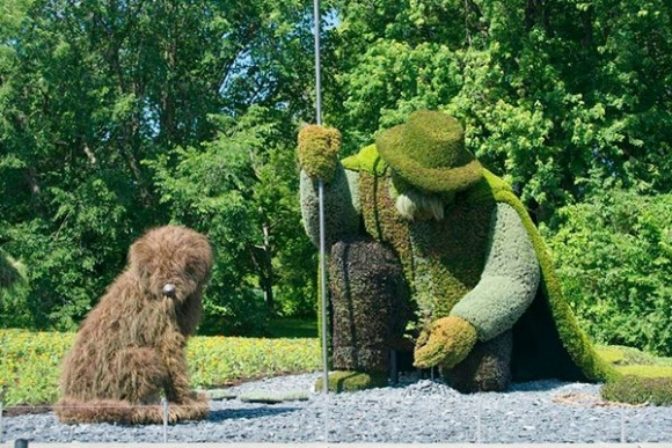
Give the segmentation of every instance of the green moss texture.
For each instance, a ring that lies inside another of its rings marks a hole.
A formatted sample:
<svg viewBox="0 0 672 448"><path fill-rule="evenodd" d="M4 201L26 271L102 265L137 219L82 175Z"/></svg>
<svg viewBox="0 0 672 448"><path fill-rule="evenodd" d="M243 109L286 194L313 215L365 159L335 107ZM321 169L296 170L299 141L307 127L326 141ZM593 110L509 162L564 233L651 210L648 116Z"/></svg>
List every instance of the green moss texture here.
<svg viewBox="0 0 672 448"><path fill-rule="evenodd" d="M332 392L350 392L372 388L383 387L388 385L387 375L367 373L354 371L335 371L329 373L328 382L328 390ZM318 378L315 385L316 390L322 390L323 384L322 378Z"/></svg>
<svg viewBox="0 0 672 448"><path fill-rule="evenodd" d="M667 377L672 378L672 366L648 365L632 365L620 366L616 365L617 371L622 375L627 375L645 378L660 378Z"/></svg>
<svg viewBox="0 0 672 448"><path fill-rule="evenodd" d="M661 358L649 353L644 352L632 347L613 345L608 346L597 346L596 349L601 357L606 361L614 365L618 368L640 366L644 367L646 366L667 367L672 369L672 358Z"/></svg>
<svg viewBox="0 0 672 448"><path fill-rule="evenodd" d="M596 348L600 355L608 362L614 365L620 376L615 378L601 389L603 398L612 401L634 404L650 403L660 405L672 405L672 358L659 358L650 354L631 347L619 346L601 346Z"/></svg>
<svg viewBox="0 0 672 448"><path fill-rule="evenodd" d="M648 404L660 406L668 406L672 405L672 377L645 377L629 375L625 375L603 386L601 392L602 397L607 400L632 404Z"/></svg>
<svg viewBox="0 0 672 448"><path fill-rule="evenodd" d="M357 189L359 174L351 171L346 171L338 164L331 183L324 185L325 232L327 248L335 242L360 233L359 195ZM303 169L300 175L301 214L304 227L309 238L315 246L319 248L319 205L318 182L310 177Z"/></svg>
<svg viewBox="0 0 672 448"><path fill-rule="evenodd" d="M333 245L329 265L329 274L331 290L333 340L332 345L332 359L333 367L340 370L355 370L387 374L389 367L390 350L398 348L402 344L403 336L407 321L411 318L409 293L398 259L390 249L372 240L357 240L348 242L342 241Z"/></svg>
<svg viewBox="0 0 672 448"><path fill-rule="evenodd" d="M479 342L463 362L452 368L445 369L442 365L442 373L452 387L461 392L466 393L481 391L501 391L507 388L511 380L511 370L510 365L512 350L512 331L507 331L486 342Z"/></svg>
<svg viewBox="0 0 672 448"><path fill-rule="evenodd" d="M534 247L541 270L541 284L534 302L519 321L517 330L514 334L514 366L517 360L516 353L520 355L519 359L526 366L519 372L522 377L533 377L556 376L569 378L582 377L592 381L606 381L617 376L616 370L598 356L585 333L580 329L568 303L563 298L559 281L554 270L552 260L539 233L522 203L513 193L509 186L491 173L484 171L487 188L498 202L508 204L517 211L526 229ZM578 368L580 373L566 362L565 355L569 356L572 364ZM557 355L551 358L553 351Z"/></svg>
<svg viewBox="0 0 672 448"><path fill-rule="evenodd" d="M452 308L451 314L465 319L476 327L481 341L486 341L512 328L528 307L534 298L538 287L540 274L535 252L531 242L518 214L510 205L500 203L493 214L487 259L480 280L476 286Z"/></svg>
<svg viewBox="0 0 672 448"><path fill-rule="evenodd" d="M359 187L362 217L367 234L371 235L375 240L380 242L384 241L391 245L400 259L407 280L412 283L413 277L413 267L411 257L411 243L410 236L406 222L394 211L394 201L389 194L385 177L381 177L365 172L359 172Z"/></svg>
<svg viewBox="0 0 672 448"><path fill-rule="evenodd" d="M427 331L423 332L417 342L414 357L414 366L421 368L433 367L439 364L449 369L461 362L469 355L477 340L477 333L475 328L467 321L455 316L449 316L437 320L432 323Z"/></svg>
<svg viewBox="0 0 672 448"><path fill-rule="evenodd" d="M298 138L298 157L301 168L313 179L320 179L326 182L330 182L336 170L341 142L341 134L337 129L315 125L307 125L300 130Z"/></svg>
<svg viewBox="0 0 672 448"><path fill-rule="evenodd" d="M482 168L480 164L464 146L464 130L456 119L444 113L424 110L413 112L406 123L387 130L381 133L376 140L376 147L382 156L398 174L418 188L430 192L460 191L468 188L480 179Z"/></svg>
<svg viewBox="0 0 672 448"><path fill-rule="evenodd" d="M380 156L374 144L362 148L358 153L345 158L341 162L345 169L358 172L366 172L374 174L381 175L385 173L388 165Z"/></svg>
<svg viewBox="0 0 672 448"><path fill-rule="evenodd" d="M397 213L395 206L394 188L392 188L390 175L386 172L382 177L360 172L360 191L362 212L366 229L376 240L390 244L400 258L423 324L428 320L447 316L454 305L477 284L484 266L490 230L490 217L495 205L494 201L484 201L477 203L469 203L464 196L457 196L452 204L446 208L444 219L440 221L431 220L408 222Z"/></svg>

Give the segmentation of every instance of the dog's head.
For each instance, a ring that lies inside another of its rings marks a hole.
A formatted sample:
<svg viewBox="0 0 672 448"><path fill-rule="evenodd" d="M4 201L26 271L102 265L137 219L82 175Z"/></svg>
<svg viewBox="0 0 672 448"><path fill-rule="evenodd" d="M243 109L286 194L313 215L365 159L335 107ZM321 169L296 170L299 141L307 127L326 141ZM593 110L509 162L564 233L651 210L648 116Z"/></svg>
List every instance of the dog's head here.
<svg viewBox="0 0 672 448"><path fill-rule="evenodd" d="M134 270L144 288L152 295L158 297L169 297L180 302L199 290L208 279L213 261L212 249L206 237L196 231L183 227L170 225L153 229L148 232L131 246L128 257L130 269Z"/></svg>

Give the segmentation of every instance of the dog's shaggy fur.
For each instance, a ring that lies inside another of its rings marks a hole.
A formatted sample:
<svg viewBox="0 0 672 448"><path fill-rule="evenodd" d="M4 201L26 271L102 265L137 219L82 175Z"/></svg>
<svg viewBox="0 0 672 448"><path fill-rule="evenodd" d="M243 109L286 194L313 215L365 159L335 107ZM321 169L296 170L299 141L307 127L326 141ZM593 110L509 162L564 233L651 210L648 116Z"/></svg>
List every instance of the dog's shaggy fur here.
<svg viewBox="0 0 672 448"><path fill-rule="evenodd" d="M206 237L192 230L177 226L166 226L151 230L131 246L128 257L128 267L111 285L96 307L90 312L80 328L73 348L64 361L61 383L62 398L54 409L61 421L69 423L87 422L160 423L163 417L160 401L162 392L169 401L169 418L170 422L205 418L209 408L206 397L197 395L190 390L185 355L186 338L195 331L200 318L202 289L208 278L212 265L212 251Z"/></svg>

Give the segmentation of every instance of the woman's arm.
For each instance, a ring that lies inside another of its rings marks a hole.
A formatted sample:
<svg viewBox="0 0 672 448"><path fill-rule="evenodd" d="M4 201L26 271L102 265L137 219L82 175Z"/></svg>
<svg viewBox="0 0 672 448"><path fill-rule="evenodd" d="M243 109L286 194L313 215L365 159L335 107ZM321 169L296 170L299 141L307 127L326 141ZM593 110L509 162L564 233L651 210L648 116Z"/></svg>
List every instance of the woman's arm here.
<svg viewBox="0 0 672 448"><path fill-rule="evenodd" d="M451 311L450 315L459 317L469 322L476 328L479 340L487 341L511 328L522 315L534 299L539 284L540 270L535 251L528 234L517 212L510 205L499 203L493 215L491 230L490 246L484 270L477 286L458 302Z"/></svg>
<svg viewBox="0 0 672 448"><path fill-rule="evenodd" d="M360 208L358 190L358 183L359 173L345 169L338 163L334 175L330 182L324 184L325 218L325 234L327 247L335 242L348 236L356 236L360 231ZM304 227L308 236L315 245L319 247L319 214L318 181L310 178L303 168L300 175L301 213Z"/></svg>

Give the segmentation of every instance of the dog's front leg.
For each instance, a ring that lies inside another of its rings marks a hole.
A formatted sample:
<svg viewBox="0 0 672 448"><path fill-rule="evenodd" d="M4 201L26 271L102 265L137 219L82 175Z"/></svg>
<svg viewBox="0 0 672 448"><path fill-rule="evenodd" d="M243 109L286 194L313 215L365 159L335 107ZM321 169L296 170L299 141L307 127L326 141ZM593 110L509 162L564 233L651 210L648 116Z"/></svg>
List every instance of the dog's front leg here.
<svg viewBox="0 0 672 448"><path fill-rule="evenodd" d="M192 398L187 372L187 366L184 352L186 344L185 338L177 331L173 331L170 337L166 337L163 341L161 349L162 359L166 368L167 373L167 377L165 386L166 396L169 402L182 403Z"/></svg>

